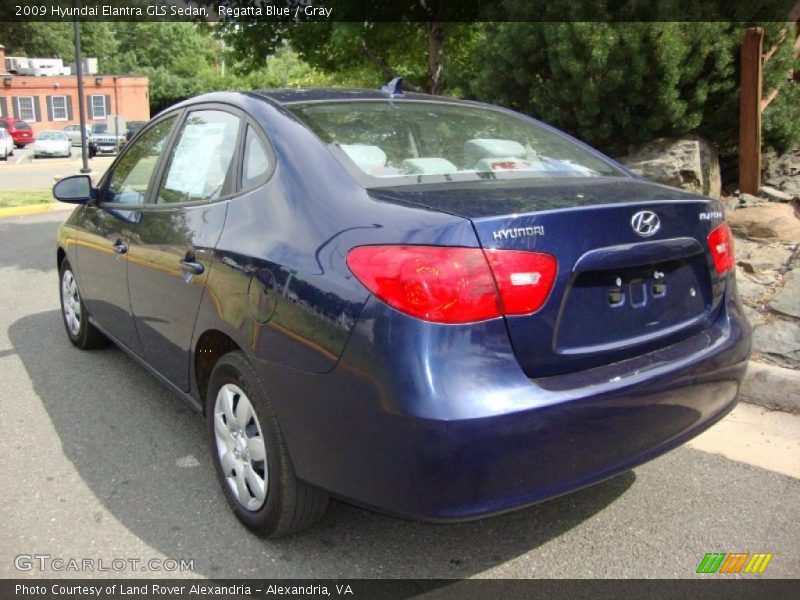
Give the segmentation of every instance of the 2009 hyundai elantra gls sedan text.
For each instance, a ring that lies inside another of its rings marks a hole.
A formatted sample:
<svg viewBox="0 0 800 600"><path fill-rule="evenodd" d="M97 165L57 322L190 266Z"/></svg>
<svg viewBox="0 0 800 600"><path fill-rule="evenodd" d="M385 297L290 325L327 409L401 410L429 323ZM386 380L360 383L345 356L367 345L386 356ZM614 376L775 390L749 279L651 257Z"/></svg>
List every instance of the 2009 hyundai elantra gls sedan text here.
<svg viewBox="0 0 800 600"><path fill-rule="evenodd" d="M431 521L467 520L522 507L598 482L661 454L713 425L734 406L750 349L750 330L737 297L731 234L718 201L643 180L587 146L535 120L496 106L401 92L333 89L204 94L159 114L131 140L95 188L86 175L62 179L53 190L58 199L79 205L59 231L57 255L64 324L71 342L85 350L113 341L206 416L214 463L226 499L243 524L263 535L282 535L310 525L324 512L329 495L395 515Z"/></svg>

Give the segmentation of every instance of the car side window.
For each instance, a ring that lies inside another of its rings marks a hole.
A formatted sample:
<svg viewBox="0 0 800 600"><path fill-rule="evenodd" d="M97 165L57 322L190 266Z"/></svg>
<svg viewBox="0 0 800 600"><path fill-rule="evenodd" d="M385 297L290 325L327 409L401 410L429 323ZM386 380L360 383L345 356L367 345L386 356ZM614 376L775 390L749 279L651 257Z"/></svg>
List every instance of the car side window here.
<svg viewBox="0 0 800 600"><path fill-rule="evenodd" d="M237 143L240 118L228 112L217 110L199 110L189 113L171 153L165 176L157 197L157 204L206 201L212 201L232 191L232 167Z"/></svg>
<svg viewBox="0 0 800 600"><path fill-rule="evenodd" d="M110 202L133 205L138 204L144 204L147 198L147 193L154 171L176 118L172 116L156 124L148 130L126 150L116 166L110 178L108 200Z"/></svg>
<svg viewBox="0 0 800 600"><path fill-rule="evenodd" d="M271 164L270 156L264 144L255 131L251 126L247 126L245 138L243 159L241 181L241 188L244 189L255 187L265 182L270 172Z"/></svg>

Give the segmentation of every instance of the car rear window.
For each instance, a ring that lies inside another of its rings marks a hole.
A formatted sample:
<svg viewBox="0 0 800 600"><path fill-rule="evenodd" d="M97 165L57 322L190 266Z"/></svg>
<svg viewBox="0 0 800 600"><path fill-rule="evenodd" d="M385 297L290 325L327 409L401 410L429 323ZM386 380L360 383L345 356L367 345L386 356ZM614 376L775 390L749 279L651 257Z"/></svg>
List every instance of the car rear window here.
<svg viewBox="0 0 800 600"><path fill-rule="evenodd" d="M31 128L29 124L23 121L19 120L18 120L14 122L14 125L15 129L22 130L30 130Z"/></svg>
<svg viewBox="0 0 800 600"><path fill-rule="evenodd" d="M342 164L365 185L380 186L457 181L514 179L519 178L594 177L623 176L612 164L583 146L535 122L505 111L454 103L423 101L380 101L330 102L290 105L289 109L318 135Z"/></svg>

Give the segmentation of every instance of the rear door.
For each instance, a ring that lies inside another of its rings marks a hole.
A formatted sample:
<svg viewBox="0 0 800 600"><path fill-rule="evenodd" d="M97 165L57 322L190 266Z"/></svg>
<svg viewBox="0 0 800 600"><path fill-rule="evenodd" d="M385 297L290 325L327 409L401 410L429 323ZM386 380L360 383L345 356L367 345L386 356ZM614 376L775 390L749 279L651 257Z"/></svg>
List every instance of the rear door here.
<svg viewBox="0 0 800 600"><path fill-rule="evenodd" d="M225 199L235 191L235 176L243 117L232 109L213 105L193 107L185 115L159 175L159 185L132 232L129 254L128 286L135 323L146 360L181 389L189 389L190 346L195 319L205 288L214 248L221 234L227 210Z"/></svg>

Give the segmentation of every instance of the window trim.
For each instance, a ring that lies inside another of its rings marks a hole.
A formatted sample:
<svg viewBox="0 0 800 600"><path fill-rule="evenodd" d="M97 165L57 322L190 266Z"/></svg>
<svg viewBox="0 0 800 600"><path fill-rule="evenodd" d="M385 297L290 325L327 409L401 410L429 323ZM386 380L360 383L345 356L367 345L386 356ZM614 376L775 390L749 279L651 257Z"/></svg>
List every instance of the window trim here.
<svg viewBox="0 0 800 600"><path fill-rule="evenodd" d="M18 119L27 123L36 122L36 111L34 103L34 96L31 95L27 96L16 96L17 105ZM30 100L30 108L32 115L31 119L24 118L22 115L22 106L21 101L24 99Z"/></svg>
<svg viewBox="0 0 800 600"><path fill-rule="evenodd" d="M272 178L277 167L277 157L275 153L274 148L269 137L260 125L258 125L248 114L242 134L240 145L241 155L241 160L237 170L237 185L239 193L246 193L258 189L269 182ZM245 137L248 125L252 128L263 145L266 151L270 164L264 179L255 184L247 186L243 186L244 164L244 146L246 141Z"/></svg>
<svg viewBox="0 0 800 600"><path fill-rule="evenodd" d="M159 170L157 184L147 203L149 209L162 210L178 207L208 205L231 198L238 193L239 187L235 174L239 172L242 151L244 126L247 116L242 110L231 106L212 103L204 103L185 107L180 123L174 133L167 151L163 153L162 160ZM192 112L213 111L225 112L234 116L239 120L239 126L236 135L236 140L229 170L233 169L233 184L228 193L211 200L200 200L172 203L157 203L158 192L163 184L165 179L175 145L178 141L178 137L183 130L186 121Z"/></svg>
<svg viewBox="0 0 800 600"><path fill-rule="evenodd" d="M67 96L62 94L63 95L54 95L50 97L50 106L52 117L52 121L69 121L69 111L68 107ZM56 99L63 99L64 105L63 103L64 118L56 117L56 105L55 103Z"/></svg>
<svg viewBox="0 0 800 600"><path fill-rule="evenodd" d="M99 194L99 200L96 204L98 208L122 210L129 212L141 212L149 203L153 194L152 190L149 190L144 203L134 205L105 201L101 199L107 197L111 179L120 162L132 148L132 144L128 144L117 157L104 174L98 184ZM165 120L177 117L166 139L165 148L171 148L178 127L183 122L184 112L181 108L161 115L149 122L142 131L149 130ZM151 178L160 176L161 166L165 159L163 151L157 162Z"/></svg>
<svg viewBox="0 0 800 600"><path fill-rule="evenodd" d="M247 113L236 105L219 102L204 102L173 109L156 117L136 134L136 138L162 120L177 115L178 117L165 145L166 149L159 158L155 171L156 181L144 204L132 206L128 204L105 202L98 202L97 207L138 213L167 211L179 208L190 208L210 205L231 200L266 185L272 178L277 167L277 159L271 142L261 126ZM235 173L240 173L242 168L243 138L246 124L252 125L263 141L272 159L272 167L268 178L256 188L242 189L238 178L234 177L234 189L228 194L210 201L196 201L166 204L156 204L155 199L165 174L168 156L171 152L188 114L200 110L219 110L233 114L240 118L240 126L237 135L236 151L233 160ZM101 198L105 196L110 178L118 162L133 144L129 144L115 160L103 176L99 184Z"/></svg>
<svg viewBox="0 0 800 600"><path fill-rule="evenodd" d="M106 109L106 96L102 94L89 94L88 97L91 116L91 120L106 120L108 116ZM101 98L103 107L103 117L98 117L95 110L94 98Z"/></svg>

